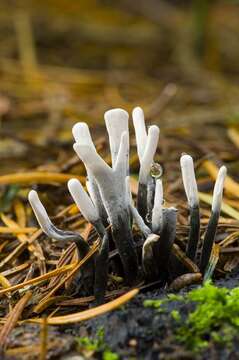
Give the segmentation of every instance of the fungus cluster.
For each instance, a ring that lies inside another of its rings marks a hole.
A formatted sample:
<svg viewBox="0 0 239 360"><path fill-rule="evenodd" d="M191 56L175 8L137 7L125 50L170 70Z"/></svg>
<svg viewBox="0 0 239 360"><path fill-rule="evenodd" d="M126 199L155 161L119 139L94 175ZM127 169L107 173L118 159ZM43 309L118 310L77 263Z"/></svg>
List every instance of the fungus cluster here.
<svg viewBox="0 0 239 360"><path fill-rule="evenodd" d="M87 172L86 191L78 179L71 179L68 183L69 192L84 218L93 226L100 240L100 247L98 252L85 263L81 270L81 280L88 295L94 293L97 303L103 303L106 290L110 263L114 261L114 257L110 256L112 249L120 261L120 265L116 268L130 286L142 280L157 280L164 286L172 281L174 277L171 267L175 267L175 261L172 250L176 235L177 211L174 207L166 208L164 204L161 166L154 161L159 139L159 128L155 125L146 128L143 110L138 107L133 110L132 115L136 138L137 150L140 165L139 170L137 199L135 206L130 189L129 148L129 116L127 112L121 109L113 109L106 112L104 117L109 138L112 166L108 165L98 153L95 147L87 124L82 122L75 124L72 131L75 142L73 148L84 164ZM212 212L207 229L201 243L200 238L200 219L199 200L192 156L186 155L181 156L180 162L184 187L188 203L190 217L189 224L189 231L186 254L190 261L198 263L201 273L204 274L208 265L215 237L222 202L223 186L226 175L226 169L223 165L219 171L213 194ZM59 241L73 240L76 244L81 259L88 253L90 246L78 233L60 230L54 226L40 200L36 191L32 190L29 194L29 200L39 224L46 235ZM183 265L178 273L183 273ZM138 232L132 230L136 225Z"/></svg>

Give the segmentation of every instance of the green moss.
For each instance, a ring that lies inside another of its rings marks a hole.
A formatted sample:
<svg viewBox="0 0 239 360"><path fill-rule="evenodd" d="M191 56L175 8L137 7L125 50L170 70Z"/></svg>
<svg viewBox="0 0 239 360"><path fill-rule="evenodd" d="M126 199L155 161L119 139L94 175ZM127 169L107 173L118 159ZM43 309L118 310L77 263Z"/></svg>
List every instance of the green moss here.
<svg viewBox="0 0 239 360"><path fill-rule="evenodd" d="M119 358L118 354L114 353L109 350L105 350L103 353L103 360L118 360Z"/></svg>
<svg viewBox="0 0 239 360"><path fill-rule="evenodd" d="M181 320L181 316L178 310L173 310L171 313L172 318L176 321L177 321L177 322Z"/></svg>
<svg viewBox="0 0 239 360"><path fill-rule="evenodd" d="M150 300L145 300L143 303L144 307L150 307L158 310L159 308L160 310L161 306L164 302L164 301L159 299L155 300L154 300L148 299Z"/></svg>
<svg viewBox="0 0 239 360"><path fill-rule="evenodd" d="M167 311L166 303L171 302L180 301L180 308L171 311L171 316L176 322L175 335L177 340L181 343L185 345L187 349L197 352L207 347L211 341L230 347L232 341L239 332L239 287L232 290L225 288L219 288L215 286L210 282L206 282L203 286L188 292L185 296L181 296L173 294L169 294L166 299L152 300L144 300L144 307L152 307L159 312Z"/></svg>
<svg viewBox="0 0 239 360"><path fill-rule="evenodd" d="M239 287L232 290L224 288L218 288L209 282L208 282L202 287L194 290L188 293L185 297L185 302L192 302L196 304L194 311L191 312L181 326L177 329L177 339L181 342L185 344L187 348L194 351L198 351L208 346L209 342L212 341L229 345L239 329Z"/></svg>
<svg viewBox="0 0 239 360"><path fill-rule="evenodd" d="M163 310L162 305L164 305L171 301L182 301L184 298L182 296L175 294L171 293L173 294L168 294L166 298L160 299L148 299L143 302L144 307L150 307L156 309L157 309L158 312L162 312Z"/></svg>
<svg viewBox="0 0 239 360"><path fill-rule="evenodd" d="M93 353L98 352L98 353L102 353L102 359L105 360L119 360L119 355L111 351L107 344L105 342L104 337L105 337L103 328L99 328L96 338L92 339L88 337L76 338L76 340L79 346L79 350L84 352L85 351L92 351Z"/></svg>

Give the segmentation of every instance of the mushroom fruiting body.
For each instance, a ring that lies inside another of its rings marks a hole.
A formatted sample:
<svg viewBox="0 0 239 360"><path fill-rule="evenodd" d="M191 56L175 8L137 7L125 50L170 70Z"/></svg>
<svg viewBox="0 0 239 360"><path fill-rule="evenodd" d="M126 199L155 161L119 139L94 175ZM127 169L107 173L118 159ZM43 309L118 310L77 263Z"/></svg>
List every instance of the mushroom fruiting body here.
<svg viewBox="0 0 239 360"><path fill-rule="evenodd" d="M103 303L107 285L109 264L116 255L118 264L120 258L122 266L115 266L128 284L134 284L141 278L157 280L164 286L171 278L169 263L175 261L172 255L172 249L176 234L177 210L173 207L168 208L164 206L163 186L160 174L153 173L152 168L160 168L159 164L154 162L159 136L159 128L153 125L146 129L143 110L138 107L133 110L133 120L136 137L137 149L140 165L138 183L137 206L135 207L130 188L129 153L129 134L128 113L122 109L113 109L106 112L104 117L109 138L112 166L108 165L98 153L93 141L87 124L82 122L75 124L72 130L75 141L73 148L84 164L87 172L86 188L76 179L71 179L68 183L68 189L81 213L88 222L92 224L96 231L100 240L99 251L95 253L93 257L87 261L82 270L89 284L90 289L94 288L94 295L98 303ZM194 263L197 259L197 250L200 239L200 223L199 198L192 156L183 155L180 160L183 182L188 204L190 216L190 228L186 251L189 262L197 267ZM30 191L29 200L40 226L46 235L57 240L71 240L76 243L81 259L88 253L90 246L78 233L62 230L55 227L49 218L45 209L35 191ZM226 175L226 168L222 167L219 171L213 194L212 212L204 239L200 267L202 274L208 265L215 236L222 203L223 187ZM135 224L138 231L132 231ZM114 254L108 252L113 248Z"/></svg>

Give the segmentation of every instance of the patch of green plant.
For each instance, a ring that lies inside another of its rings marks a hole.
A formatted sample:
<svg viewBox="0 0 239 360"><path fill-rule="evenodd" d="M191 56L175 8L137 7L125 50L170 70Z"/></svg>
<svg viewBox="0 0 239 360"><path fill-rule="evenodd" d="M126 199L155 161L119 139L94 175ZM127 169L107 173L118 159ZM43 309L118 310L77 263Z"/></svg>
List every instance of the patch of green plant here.
<svg viewBox="0 0 239 360"><path fill-rule="evenodd" d="M172 318L176 321L179 322L181 320L181 316L179 311L177 310L172 310L171 313Z"/></svg>
<svg viewBox="0 0 239 360"><path fill-rule="evenodd" d="M225 288L219 288L215 286L210 282L206 282L203 286L189 292L185 297L185 301L195 303L196 307L188 316L179 327L177 331L177 339L181 342L185 344L187 348L194 351L198 351L208 346L208 345L211 340L218 343L230 344L234 336L238 333L239 327L239 288L235 288L232 290Z"/></svg>
<svg viewBox="0 0 239 360"><path fill-rule="evenodd" d="M182 305L179 309L175 309L171 311L171 317L177 322L175 333L177 340L186 346L186 348L192 351L197 352L207 347L211 341L230 347L233 339L239 332L239 287L235 288L231 290L226 288L219 288L215 286L208 280L204 285L189 292L183 296L174 294L169 294L165 299L147 300L144 301L144 306L154 308L158 313L168 310L164 305L171 301L180 301ZM188 304L192 305L192 310L189 314L181 313L181 309L188 311Z"/></svg>
<svg viewBox="0 0 239 360"><path fill-rule="evenodd" d="M102 353L102 359L105 360L119 360L119 355L116 353L112 352L108 346L105 342L104 338L105 338L104 330L101 326L101 328L99 328L97 333L96 338L92 339L88 337L86 337L76 338L77 343L78 343L81 350L84 350L89 351Z"/></svg>
<svg viewBox="0 0 239 360"><path fill-rule="evenodd" d="M150 299L144 300L143 305L143 306L147 308L147 307L151 307L152 308L157 309L158 312L162 312L163 310L162 304L163 305L164 305L171 301L181 301L184 299L183 296L175 294L171 293L173 294L168 294L166 298L158 299Z"/></svg>
<svg viewBox="0 0 239 360"><path fill-rule="evenodd" d="M147 299L149 300L144 300L143 305L143 306L147 308L150 307L158 310L159 309L161 308L162 304L164 304L164 300L160 299L155 300Z"/></svg>

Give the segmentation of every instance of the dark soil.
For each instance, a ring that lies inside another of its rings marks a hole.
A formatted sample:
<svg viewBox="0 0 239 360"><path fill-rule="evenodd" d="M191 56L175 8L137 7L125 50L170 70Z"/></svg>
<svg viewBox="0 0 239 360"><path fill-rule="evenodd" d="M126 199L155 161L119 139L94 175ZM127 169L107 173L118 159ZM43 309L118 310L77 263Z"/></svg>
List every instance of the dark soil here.
<svg viewBox="0 0 239 360"><path fill-rule="evenodd" d="M176 339L176 332L179 325L173 318L171 314L172 310L179 310L182 322L194 308L193 304L173 300L163 305L163 311L159 312L155 309L143 306L144 300L151 299L159 299L164 298L167 294L166 290L155 289L151 291L143 291L131 301L120 309L83 323L68 326L54 327L49 328L48 337L48 346L52 344L52 348L48 352L47 359L53 359L70 360L76 355L78 360L87 358L94 359L102 359L102 351L86 352L87 356L83 354L81 359L77 343L77 338L81 337L86 337L93 340L97 339L99 330L103 328L104 336L104 342L108 349L117 354L120 359L205 359L216 359L229 360L239 358L239 350L238 343L239 337L234 339L232 346L225 346L211 342L206 350L196 354L190 351ZM9 340L11 347L26 346L39 343L40 330L38 325L31 325L27 324L18 328L14 329ZM239 270L223 279L215 280L216 286L232 288L238 286L239 278ZM24 359L24 354L7 356L5 360ZM35 359L39 357L33 350L32 356L26 354L26 359ZM184 294L196 286L191 286L186 289L181 290L178 294ZM55 346L57 342L60 346Z"/></svg>
<svg viewBox="0 0 239 360"><path fill-rule="evenodd" d="M81 335L95 336L98 329L103 326L105 333L105 341L112 351L117 353L124 359L196 359L235 359L239 357L239 347L235 340L233 348L221 347L210 344L209 348L202 354L196 355L190 352L176 340L175 335L177 324L171 315L171 310L178 310L182 316L187 314L193 309L193 305L174 301L169 302L165 307L162 313L157 312L157 310L150 308L146 308L142 305L145 299L156 299L164 297L167 291L158 290L154 290L140 294L123 308L96 319L89 321L82 327L76 326L72 329L67 331L77 335ZM238 285L239 277L239 271L224 279L216 281L216 285L225 287L232 288ZM181 293L186 293L184 288ZM186 290L192 289L192 286Z"/></svg>

